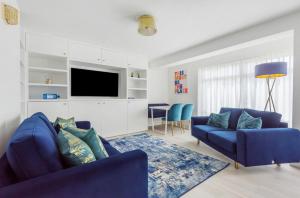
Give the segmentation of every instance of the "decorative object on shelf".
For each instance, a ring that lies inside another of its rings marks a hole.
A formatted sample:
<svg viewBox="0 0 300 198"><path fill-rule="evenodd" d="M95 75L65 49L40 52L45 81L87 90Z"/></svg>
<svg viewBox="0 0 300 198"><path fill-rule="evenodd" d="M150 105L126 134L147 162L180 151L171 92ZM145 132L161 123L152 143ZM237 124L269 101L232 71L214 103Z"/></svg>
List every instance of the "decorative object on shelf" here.
<svg viewBox="0 0 300 198"><path fill-rule="evenodd" d="M47 78L46 80L46 84L52 84L53 82L51 78Z"/></svg>
<svg viewBox="0 0 300 198"><path fill-rule="evenodd" d="M2 16L4 20L5 20L8 25L18 25L19 19L19 11L15 8L9 5L3 3L1 4L2 14L3 12Z"/></svg>
<svg viewBox="0 0 300 198"><path fill-rule="evenodd" d="M137 78L140 78L140 72L137 72Z"/></svg>
<svg viewBox="0 0 300 198"><path fill-rule="evenodd" d="M175 93L179 94L184 93L188 93L189 91L187 84L187 75L184 70L177 70L179 71L175 71Z"/></svg>
<svg viewBox="0 0 300 198"><path fill-rule="evenodd" d="M265 78L266 80L267 85L268 89L268 97L265 106L264 110L266 111L266 110L269 106L269 110L272 111L276 112L276 110L273 97L272 94L275 84L277 78L286 76L287 74L287 63L285 62L269 62L271 63L267 63L256 65L255 70L255 77L258 78Z"/></svg>
<svg viewBox="0 0 300 198"><path fill-rule="evenodd" d="M157 31L156 25L153 16L147 15L143 15L138 18L138 20L139 26L138 31L141 35L146 36L150 36L154 35Z"/></svg>
<svg viewBox="0 0 300 198"><path fill-rule="evenodd" d="M55 99L59 99L60 97L60 95L58 94L48 93L44 93L43 95L43 99L48 100Z"/></svg>
<svg viewBox="0 0 300 198"><path fill-rule="evenodd" d="M131 72L131 77L134 77L134 72Z"/></svg>

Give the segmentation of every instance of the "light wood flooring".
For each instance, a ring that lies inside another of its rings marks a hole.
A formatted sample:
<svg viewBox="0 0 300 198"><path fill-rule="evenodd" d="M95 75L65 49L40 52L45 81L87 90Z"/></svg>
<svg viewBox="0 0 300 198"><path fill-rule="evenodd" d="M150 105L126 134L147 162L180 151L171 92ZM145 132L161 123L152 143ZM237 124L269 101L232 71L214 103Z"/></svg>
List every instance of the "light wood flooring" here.
<svg viewBox="0 0 300 198"><path fill-rule="evenodd" d="M288 164L285 164L278 167L274 165L255 167L246 168L242 166L237 170L234 167L233 161L216 151L202 143L198 146L196 139L191 136L190 132L186 130L186 131L183 135L178 128L175 127L174 136L171 135L171 131L169 131L167 135L162 135L163 131L163 128L158 126L154 134L150 129L149 132L150 134L161 138L170 143L185 147L200 153L231 163L231 165L222 171L213 176L197 186L181 197L184 198L257 198L300 198L300 169L293 167Z"/></svg>

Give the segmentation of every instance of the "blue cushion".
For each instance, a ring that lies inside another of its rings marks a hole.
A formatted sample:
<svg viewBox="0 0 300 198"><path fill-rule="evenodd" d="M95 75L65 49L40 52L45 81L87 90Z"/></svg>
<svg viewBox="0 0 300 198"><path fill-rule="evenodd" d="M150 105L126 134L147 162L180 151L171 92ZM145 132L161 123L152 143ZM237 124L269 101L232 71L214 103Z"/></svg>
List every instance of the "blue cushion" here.
<svg viewBox="0 0 300 198"><path fill-rule="evenodd" d="M7 159L6 154L4 154L0 159L0 188L17 182L16 176L11 168Z"/></svg>
<svg viewBox="0 0 300 198"><path fill-rule="evenodd" d="M237 129L261 129L262 123L262 122L261 118L255 118L250 115L245 111L244 110L240 117L238 121Z"/></svg>
<svg viewBox="0 0 300 198"><path fill-rule="evenodd" d="M231 113L229 121L229 126L227 126L231 129L235 130L237 127L238 120L240 116L243 111L243 109L239 108L221 108L220 113L231 112Z"/></svg>
<svg viewBox="0 0 300 198"><path fill-rule="evenodd" d="M53 136L56 141L57 136L57 132L50 121L48 119L42 112L39 112L34 114L30 117L38 117L43 120L53 135Z"/></svg>
<svg viewBox="0 0 300 198"><path fill-rule="evenodd" d="M109 144L104 144L105 149L107 152L109 156L110 157L116 155L121 153Z"/></svg>
<svg viewBox="0 0 300 198"><path fill-rule="evenodd" d="M249 109L245 109L246 112L252 116L256 118L260 117L262 120L262 128L279 128L282 115L278 113L274 112L260 111Z"/></svg>
<svg viewBox="0 0 300 198"><path fill-rule="evenodd" d="M60 158L59 152L54 139L52 133L47 126L44 121L37 117L32 117L23 121L23 123L21 124L13 135L8 144L7 150L6 152L9 163L19 180L24 180L39 176L60 170L63 168Z"/></svg>
<svg viewBox="0 0 300 198"><path fill-rule="evenodd" d="M212 126L206 125L195 125L191 127L193 127L193 132L195 136L201 139L207 140L207 133L211 131L221 131L226 129L224 129Z"/></svg>
<svg viewBox="0 0 300 198"><path fill-rule="evenodd" d="M212 113L210 114L209 119L207 123L207 125L208 125L220 128L227 129L229 125L230 114L231 114L230 112L227 112L219 114Z"/></svg>
<svg viewBox="0 0 300 198"><path fill-rule="evenodd" d="M218 146L229 152L234 153L236 152L236 144L237 140L236 131L212 131L208 133L208 140Z"/></svg>

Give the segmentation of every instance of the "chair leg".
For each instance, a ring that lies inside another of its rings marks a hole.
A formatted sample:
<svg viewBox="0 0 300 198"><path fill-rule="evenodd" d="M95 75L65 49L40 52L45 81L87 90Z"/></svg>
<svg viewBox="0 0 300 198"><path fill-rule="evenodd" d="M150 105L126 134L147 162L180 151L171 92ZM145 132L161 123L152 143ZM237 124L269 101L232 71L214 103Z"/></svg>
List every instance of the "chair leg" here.
<svg viewBox="0 0 300 198"><path fill-rule="evenodd" d="M234 162L235 169L239 169L239 165L238 162Z"/></svg>
<svg viewBox="0 0 300 198"><path fill-rule="evenodd" d="M172 120L171 124L172 136L174 135L174 122Z"/></svg>

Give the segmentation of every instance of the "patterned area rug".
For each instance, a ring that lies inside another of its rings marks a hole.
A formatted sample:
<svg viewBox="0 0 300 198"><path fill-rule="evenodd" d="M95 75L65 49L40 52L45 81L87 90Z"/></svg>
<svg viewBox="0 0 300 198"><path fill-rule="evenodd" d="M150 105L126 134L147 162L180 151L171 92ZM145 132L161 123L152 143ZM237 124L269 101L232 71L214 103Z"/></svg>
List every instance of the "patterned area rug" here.
<svg viewBox="0 0 300 198"><path fill-rule="evenodd" d="M163 140L152 136L146 133L110 140L111 145L121 152L132 151L130 150L140 149L148 154L148 170L149 174L148 183L148 194L149 198L175 198L179 197L210 177L228 166L228 163L201 154L188 149L167 143Z"/></svg>

